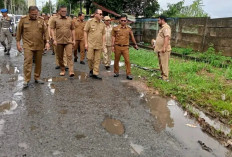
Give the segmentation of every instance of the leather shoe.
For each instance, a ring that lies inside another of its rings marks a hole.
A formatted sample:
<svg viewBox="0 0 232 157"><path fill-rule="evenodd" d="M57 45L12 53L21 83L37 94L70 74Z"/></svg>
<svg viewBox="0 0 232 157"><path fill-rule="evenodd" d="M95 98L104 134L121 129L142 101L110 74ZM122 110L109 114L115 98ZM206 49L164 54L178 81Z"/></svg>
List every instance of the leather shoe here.
<svg viewBox="0 0 232 157"><path fill-rule="evenodd" d="M39 79L40 80L35 80L35 83L42 84L44 84L44 81L43 81Z"/></svg>
<svg viewBox="0 0 232 157"><path fill-rule="evenodd" d="M54 51L53 53L52 51L52 55L55 55Z"/></svg>
<svg viewBox="0 0 232 157"><path fill-rule="evenodd" d="M65 71L68 71L69 68L67 67L65 67Z"/></svg>
<svg viewBox="0 0 232 157"><path fill-rule="evenodd" d="M102 78L97 75L92 75L92 78L95 79L102 80Z"/></svg>
<svg viewBox="0 0 232 157"><path fill-rule="evenodd" d="M60 69L60 66L56 66L55 69Z"/></svg>
<svg viewBox="0 0 232 157"><path fill-rule="evenodd" d="M132 80L133 78L133 77L129 75L126 77L128 80Z"/></svg>
<svg viewBox="0 0 232 157"><path fill-rule="evenodd" d="M84 61L80 61L80 65L81 64L85 65L85 62Z"/></svg>
<svg viewBox="0 0 232 157"><path fill-rule="evenodd" d="M4 51L5 52L7 52L7 48L5 46Z"/></svg>
<svg viewBox="0 0 232 157"><path fill-rule="evenodd" d="M23 84L23 88L27 88L29 86L28 82L24 82Z"/></svg>
<svg viewBox="0 0 232 157"><path fill-rule="evenodd" d="M114 77L119 77L119 74L116 74L115 72Z"/></svg>
<svg viewBox="0 0 232 157"><path fill-rule="evenodd" d="M74 62L77 62L77 58L74 58Z"/></svg>
<svg viewBox="0 0 232 157"><path fill-rule="evenodd" d="M89 77L92 77L93 75L93 71L92 69L89 73Z"/></svg>

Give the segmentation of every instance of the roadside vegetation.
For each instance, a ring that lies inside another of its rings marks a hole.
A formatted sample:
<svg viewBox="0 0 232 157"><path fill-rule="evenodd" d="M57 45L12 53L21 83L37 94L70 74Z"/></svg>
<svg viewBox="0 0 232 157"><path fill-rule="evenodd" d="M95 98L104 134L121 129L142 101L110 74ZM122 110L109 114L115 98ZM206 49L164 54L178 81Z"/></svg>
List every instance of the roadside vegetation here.
<svg viewBox="0 0 232 157"><path fill-rule="evenodd" d="M207 63L181 59L177 57L171 57L169 62L170 76L170 82L165 82L159 79L160 73L159 71L149 72L133 66L132 70L133 74L141 77L146 79L149 86L152 86L158 90L162 95L169 96L176 99L185 107L189 104L193 105L214 117L218 117L222 121L230 125L232 121L232 66L225 68L219 68L211 63L217 63L216 60L225 58L223 56L215 55L220 58L215 58L215 62L211 62ZM130 60L132 64L135 64L141 67L145 67L148 69L159 69L158 60L157 55L152 51L141 49L137 51L132 48L130 50ZM210 52L206 58L210 58L212 54Z"/></svg>

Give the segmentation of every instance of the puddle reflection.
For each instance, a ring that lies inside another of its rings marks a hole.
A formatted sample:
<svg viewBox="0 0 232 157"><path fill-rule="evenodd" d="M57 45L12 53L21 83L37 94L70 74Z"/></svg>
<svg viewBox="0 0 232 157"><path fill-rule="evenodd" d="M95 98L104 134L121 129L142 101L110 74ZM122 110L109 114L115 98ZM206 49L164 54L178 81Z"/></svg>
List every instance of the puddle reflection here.
<svg viewBox="0 0 232 157"><path fill-rule="evenodd" d="M0 112L4 113L5 114L13 114L13 110L15 110L17 108L18 104L14 101L5 101L1 103L0 106Z"/></svg>
<svg viewBox="0 0 232 157"><path fill-rule="evenodd" d="M3 61L3 63L1 65L0 70L0 74L18 74L19 72L19 71L18 67L14 67L9 61Z"/></svg>
<svg viewBox="0 0 232 157"><path fill-rule="evenodd" d="M112 119L108 117L109 118L104 118L106 119L102 122L102 126L110 133L113 134L120 135L124 134L124 127L122 123L121 122L121 121L114 119Z"/></svg>

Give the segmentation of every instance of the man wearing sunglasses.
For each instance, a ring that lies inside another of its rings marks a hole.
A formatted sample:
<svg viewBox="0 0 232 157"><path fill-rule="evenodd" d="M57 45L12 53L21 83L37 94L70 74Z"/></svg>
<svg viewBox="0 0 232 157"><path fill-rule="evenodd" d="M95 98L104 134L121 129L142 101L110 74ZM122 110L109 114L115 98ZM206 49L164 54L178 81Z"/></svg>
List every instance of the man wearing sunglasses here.
<svg viewBox="0 0 232 157"><path fill-rule="evenodd" d="M89 76L93 78L94 79L102 80L102 79L99 75L99 69L101 54L102 48L103 50L103 45L105 45L105 24L101 21L103 17L102 10L98 9L95 11L94 18L88 21L87 22L84 29L85 48L87 51L87 56L89 68L90 69Z"/></svg>
<svg viewBox="0 0 232 157"><path fill-rule="evenodd" d="M133 78L131 75L131 67L129 57L129 39L131 36L131 39L134 44L134 48L137 49L138 49L133 33L130 27L128 26L127 25L127 16L125 15L121 15L120 20L120 25L117 26L113 28L112 33L112 50L115 54L114 69L114 77L118 77L119 75L119 63L121 55L123 55L125 61L126 69L126 73L127 77L125 77L129 80L132 80Z"/></svg>

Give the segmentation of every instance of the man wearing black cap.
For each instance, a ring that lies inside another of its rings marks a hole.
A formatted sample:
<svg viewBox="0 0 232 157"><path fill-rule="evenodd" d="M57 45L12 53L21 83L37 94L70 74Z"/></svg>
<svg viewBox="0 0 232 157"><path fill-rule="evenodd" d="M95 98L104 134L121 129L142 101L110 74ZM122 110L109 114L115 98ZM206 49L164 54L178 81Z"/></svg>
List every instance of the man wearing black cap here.
<svg viewBox="0 0 232 157"><path fill-rule="evenodd" d="M5 55L10 55L10 53L9 53L11 48L12 40L12 36L10 31L11 21L10 17L7 15L8 11L7 9L1 9L1 12L3 16L0 20L0 43L4 46L5 50L4 48ZM5 41L6 37L8 41L8 45L6 45Z"/></svg>

